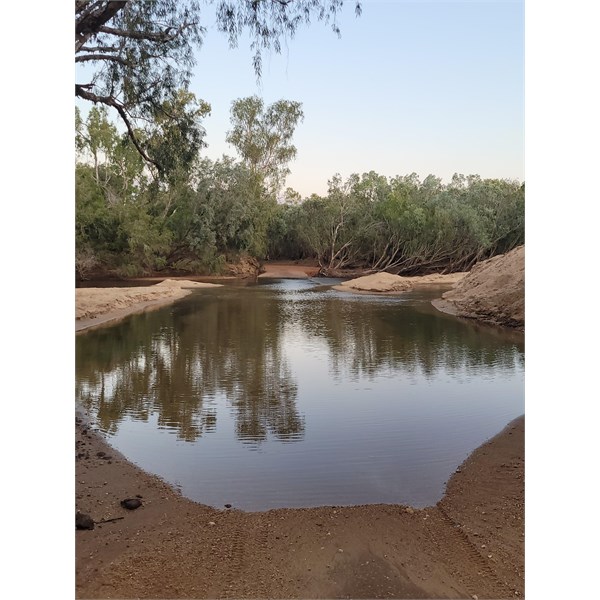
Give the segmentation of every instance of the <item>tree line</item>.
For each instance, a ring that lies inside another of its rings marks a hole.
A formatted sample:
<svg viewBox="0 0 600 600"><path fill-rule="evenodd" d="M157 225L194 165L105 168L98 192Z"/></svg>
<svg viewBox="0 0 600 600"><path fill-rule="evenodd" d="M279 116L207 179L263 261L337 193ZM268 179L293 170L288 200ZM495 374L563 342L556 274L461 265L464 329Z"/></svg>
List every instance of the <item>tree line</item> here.
<svg viewBox="0 0 600 600"><path fill-rule="evenodd" d="M456 175L447 184L431 174L422 181L416 174L388 177L371 172L342 179L338 174L330 178L327 195L303 198L291 188L281 191L296 151L291 138L303 115L300 103L283 100L266 107L257 96L233 101L228 139L241 158L224 157L215 161L199 156L203 145L201 118L210 112L210 105L181 90L164 110L190 116L189 128L157 116L152 134L137 132L164 167L158 175L150 169L127 133L119 133L104 107L93 107L85 120L76 111L76 270L81 279L96 271L127 277L159 272L221 274L227 262L245 255L259 260L316 260L325 276L351 269L409 274L431 271L456 271L470 268L475 262L508 251L524 242L524 185L515 181Z"/></svg>

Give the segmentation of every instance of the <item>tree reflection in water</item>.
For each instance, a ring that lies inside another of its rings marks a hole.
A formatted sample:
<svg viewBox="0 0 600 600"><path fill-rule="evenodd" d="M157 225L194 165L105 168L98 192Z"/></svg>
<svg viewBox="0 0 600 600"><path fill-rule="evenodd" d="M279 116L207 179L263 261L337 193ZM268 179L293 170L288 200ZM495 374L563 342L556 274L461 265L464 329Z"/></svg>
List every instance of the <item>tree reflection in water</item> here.
<svg viewBox="0 0 600 600"><path fill-rule="evenodd" d="M182 440L193 441L216 428L217 416L214 406L214 398L222 393L235 411L237 436L246 443L257 443L266 439L269 433L281 441L302 439L305 421L296 409L297 385L282 351L281 334L283 323L278 302L266 302L258 295L233 293L231 300L206 294L199 305L182 302L171 309L136 315L113 328L92 332L77 338L77 374L76 395L81 405L93 410L102 429L114 433L124 416L147 421L152 413L157 415L159 427L175 430Z"/></svg>
<svg viewBox="0 0 600 600"><path fill-rule="evenodd" d="M134 316L119 325L77 337L77 398L84 406L93 410L102 429L114 433L125 416L146 421L154 414L160 427L176 431L180 439L192 441L217 428L216 398L224 395L235 416L237 439L254 446L271 436L286 442L304 438L305 419L297 410L298 386L286 352L286 344L294 344L292 329L327 346L330 376L336 380L370 378L390 372L399 377L432 379L442 372L459 377L480 372L482 366L511 371L523 363L522 339L507 344L507 337L427 310L408 309L401 303L315 291L307 287L287 292L266 285L242 289L230 288L200 292L166 309Z"/></svg>

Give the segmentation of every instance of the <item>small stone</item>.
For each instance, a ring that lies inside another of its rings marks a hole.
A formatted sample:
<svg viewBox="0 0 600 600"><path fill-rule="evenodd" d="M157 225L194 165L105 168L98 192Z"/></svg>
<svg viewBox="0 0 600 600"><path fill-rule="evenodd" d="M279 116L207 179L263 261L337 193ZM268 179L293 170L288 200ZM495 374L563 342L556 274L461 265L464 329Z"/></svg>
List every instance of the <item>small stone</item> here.
<svg viewBox="0 0 600 600"><path fill-rule="evenodd" d="M76 514L76 529L80 529L93 530L94 528L94 522L92 518L88 515L77 511Z"/></svg>
<svg viewBox="0 0 600 600"><path fill-rule="evenodd" d="M233 506L229 503L225 503L227 504L224 504L224 507L228 509L232 507Z"/></svg>
<svg viewBox="0 0 600 600"><path fill-rule="evenodd" d="M488 559L491 559L492 558L492 554L489 554L488 557Z"/></svg>
<svg viewBox="0 0 600 600"><path fill-rule="evenodd" d="M406 513L410 514L414 514L415 511L414 510L412 507L407 507L405 510Z"/></svg>
<svg viewBox="0 0 600 600"><path fill-rule="evenodd" d="M101 457L105 456L106 453L102 451L100 451L96 453L96 456L101 458Z"/></svg>
<svg viewBox="0 0 600 600"><path fill-rule="evenodd" d="M343 553L343 549L339 548L341 549L338 549L339 554L340 553Z"/></svg>
<svg viewBox="0 0 600 600"><path fill-rule="evenodd" d="M215 526L216 524L215 522L211 521L207 523L209 524L207 525L211 526Z"/></svg>
<svg viewBox="0 0 600 600"><path fill-rule="evenodd" d="M474 594L473 593L472 598L474 600L478 600L478 596Z"/></svg>
<svg viewBox="0 0 600 600"><path fill-rule="evenodd" d="M142 502L138 499L136 498L132 498L134 499L125 499L120 502L121 506L126 509L130 510L134 510L142 506Z"/></svg>

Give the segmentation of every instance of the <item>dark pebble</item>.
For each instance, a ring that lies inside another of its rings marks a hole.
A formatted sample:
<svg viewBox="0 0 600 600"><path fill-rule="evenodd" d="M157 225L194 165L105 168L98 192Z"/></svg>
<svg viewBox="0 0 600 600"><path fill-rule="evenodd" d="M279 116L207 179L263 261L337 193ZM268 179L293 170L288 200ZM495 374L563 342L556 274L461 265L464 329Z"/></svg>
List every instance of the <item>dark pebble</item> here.
<svg viewBox="0 0 600 600"><path fill-rule="evenodd" d="M231 508L232 506L232 505L228 503L224 505L226 509L227 508Z"/></svg>
<svg viewBox="0 0 600 600"><path fill-rule="evenodd" d="M76 529L81 529L94 530L94 521L89 515L78 512L76 512Z"/></svg>
<svg viewBox="0 0 600 600"><path fill-rule="evenodd" d="M143 496L139 494L136 494L136 498L140 498L139 499L143 498Z"/></svg>
<svg viewBox="0 0 600 600"><path fill-rule="evenodd" d="M103 457L107 454L105 452L101 451L100 451L96 453L96 456L99 457Z"/></svg>
<svg viewBox="0 0 600 600"><path fill-rule="evenodd" d="M120 503L122 507L127 509L130 510L134 510L142 506L142 502L138 499L136 498L132 498L134 499L126 499L121 501Z"/></svg>

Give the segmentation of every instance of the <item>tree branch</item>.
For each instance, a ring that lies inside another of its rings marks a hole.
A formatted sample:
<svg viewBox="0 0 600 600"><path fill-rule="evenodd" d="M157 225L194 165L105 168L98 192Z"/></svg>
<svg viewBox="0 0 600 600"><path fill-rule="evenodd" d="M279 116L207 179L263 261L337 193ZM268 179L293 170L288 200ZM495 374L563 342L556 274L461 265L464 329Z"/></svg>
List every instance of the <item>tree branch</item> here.
<svg viewBox="0 0 600 600"><path fill-rule="evenodd" d="M117 14L121 10L126 6L129 0L113 0L105 4L96 2L92 10L83 14L76 22L75 30L76 38L75 51L78 52L88 39L99 32L100 28ZM76 3L76 12L78 7Z"/></svg>
<svg viewBox="0 0 600 600"><path fill-rule="evenodd" d="M75 62L98 61L108 61L117 62L125 66L134 67L135 65L127 61L121 57L117 56L102 54L88 54L84 55L80 55L75 57Z"/></svg>
<svg viewBox="0 0 600 600"><path fill-rule="evenodd" d="M79 51L94 52L118 52L121 48L118 46L94 46L96 47L88 46L82 46Z"/></svg>
<svg viewBox="0 0 600 600"><path fill-rule="evenodd" d="M88 91L80 85L75 84L75 92L76 96L93 102L94 104L99 103L115 108L124 122L127 128L129 137L136 148L145 161L154 165L160 173L162 169L160 164L148 156L137 139L133 128L130 122L129 117L125 109L114 97L108 96L100 96Z"/></svg>
<svg viewBox="0 0 600 600"><path fill-rule="evenodd" d="M186 22L176 29L172 27L168 27L165 31L159 32L143 32L129 31L106 26L99 27L99 32L125 38L151 41L158 42L167 42L176 39L179 34L194 24ZM175 33L171 33L174 29Z"/></svg>

